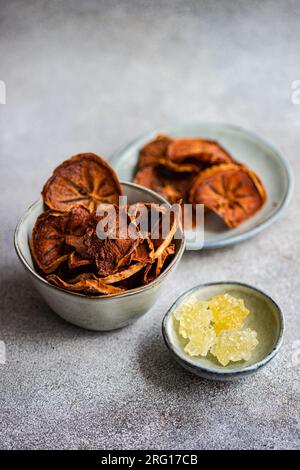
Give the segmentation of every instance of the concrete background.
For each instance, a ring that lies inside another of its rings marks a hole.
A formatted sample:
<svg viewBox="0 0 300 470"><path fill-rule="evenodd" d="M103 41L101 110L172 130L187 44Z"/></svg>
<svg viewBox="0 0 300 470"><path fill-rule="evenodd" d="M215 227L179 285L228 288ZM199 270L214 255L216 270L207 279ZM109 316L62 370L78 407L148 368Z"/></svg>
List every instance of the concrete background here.
<svg viewBox="0 0 300 470"><path fill-rule="evenodd" d="M291 82L300 78L300 4L296 1L111 1L28 1L0 0L0 79L6 81L7 105L0 105L1 185L1 282L0 339L6 343L7 363L0 366L0 447L4 449L47 448L133 448L160 449L299 448L300 436L300 354L300 314L299 243L300 107L291 102ZM33 289L14 253L12 238L16 222L29 204L37 198L43 183L57 164L76 152L93 151L107 157L141 133L153 128L193 119L233 123L257 132L278 147L291 163L295 174L296 189L292 204L280 220L260 236L236 247L212 252L187 253L159 303L141 320L124 330L105 334L84 331L62 321L48 309ZM160 332L162 315L180 293L199 282L234 279L252 283L274 296L283 309L287 324L284 346L276 360L257 375L236 383L222 384L197 379L178 367L167 354Z"/></svg>

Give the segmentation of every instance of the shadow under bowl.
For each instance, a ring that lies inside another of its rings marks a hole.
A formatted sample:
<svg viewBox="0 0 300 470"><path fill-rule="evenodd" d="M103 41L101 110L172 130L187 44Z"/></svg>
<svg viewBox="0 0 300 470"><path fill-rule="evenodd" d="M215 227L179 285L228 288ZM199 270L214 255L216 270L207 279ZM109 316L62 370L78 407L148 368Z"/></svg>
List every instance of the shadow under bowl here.
<svg viewBox="0 0 300 470"><path fill-rule="evenodd" d="M162 325L162 332L167 347L178 363L191 372L201 377L208 379L225 381L240 378L255 373L273 359L278 352L282 342L284 327L284 321L282 313L279 307L272 298L258 289L249 285L231 281L199 285L182 294L172 306L164 317ZM244 327L254 329L257 333L258 344L252 353L251 358L247 361L231 362L225 367L220 364L214 356L209 353L206 357L201 357L189 356L184 350L186 340L179 336L177 322L174 317L173 313L179 306L183 302L192 294L202 300L207 300L216 295L221 295L226 293L243 299L250 313L246 319Z"/></svg>
<svg viewBox="0 0 300 470"><path fill-rule="evenodd" d="M52 310L67 321L73 324L90 330L103 331L109 331L123 327L131 323L144 314L154 305L166 283L168 278L180 261L185 247L185 237L180 228L178 228L177 237L174 241L175 245L175 253L170 263L162 273L153 281L145 286L135 288L124 293L101 296L92 296L68 291L51 284L36 272L30 251L29 242L36 219L44 210L43 201L40 199L30 206L19 222L15 230L14 241L16 251L19 258L35 287ZM152 191L133 183L121 182L123 195L127 197L129 205L138 202L152 202L160 204L168 204L163 198Z"/></svg>

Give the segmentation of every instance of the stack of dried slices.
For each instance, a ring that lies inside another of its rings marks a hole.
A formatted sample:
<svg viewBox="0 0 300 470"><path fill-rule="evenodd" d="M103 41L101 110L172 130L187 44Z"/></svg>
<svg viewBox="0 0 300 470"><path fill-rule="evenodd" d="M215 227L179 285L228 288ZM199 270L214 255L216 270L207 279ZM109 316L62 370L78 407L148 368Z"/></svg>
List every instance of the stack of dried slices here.
<svg viewBox="0 0 300 470"><path fill-rule="evenodd" d="M94 154L80 154L70 158L57 167L43 188L42 194L46 210L38 218L34 226L30 243L32 255L38 270L48 281L62 288L86 294L118 294L153 281L164 269L175 252L173 239L179 223L180 213L151 203L145 204L138 202L132 206L120 205L119 201L122 191L118 178L110 166L101 158ZM156 220L157 227L153 232L159 235L153 239L150 231L141 230L141 215ZM162 225L164 217L170 218L171 222L169 232L163 237ZM99 237L99 223L106 226L106 237ZM129 227L134 230L134 234L128 230L123 229Z"/></svg>
<svg viewBox="0 0 300 470"><path fill-rule="evenodd" d="M207 211L212 211L222 218L227 226L231 228L236 227L251 217L262 208L266 201L266 191L258 176L248 168L237 161L223 148L216 142L199 138L174 138L164 135L158 135L154 140L146 144L140 151L138 167L135 177L135 182L156 191L172 203L181 200L188 203L204 205Z"/></svg>

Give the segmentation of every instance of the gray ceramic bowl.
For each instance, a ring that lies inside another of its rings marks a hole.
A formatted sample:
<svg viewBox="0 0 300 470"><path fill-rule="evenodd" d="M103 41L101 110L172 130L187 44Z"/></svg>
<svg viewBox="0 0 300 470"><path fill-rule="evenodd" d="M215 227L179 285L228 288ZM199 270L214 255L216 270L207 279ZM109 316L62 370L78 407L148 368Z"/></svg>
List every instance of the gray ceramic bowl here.
<svg viewBox="0 0 300 470"><path fill-rule="evenodd" d="M179 263L185 247L185 239L179 227L181 238L175 240L176 251L173 259L160 276L154 281L145 286L133 289L123 294L117 294L98 297L80 294L67 291L52 285L37 273L34 267L29 246L29 241L36 218L43 212L43 201L38 199L25 213L16 227L14 239L16 252L36 288L52 310L67 321L83 328L100 331L108 331L126 326L145 313L153 306L171 273ZM139 201L146 202L167 203L164 199L153 192L135 184L123 182L121 184L124 194L128 199L129 204Z"/></svg>
<svg viewBox="0 0 300 470"><path fill-rule="evenodd" d="M184 368L197 375L204 378L223 381L237 379L254 373L264 366L277 354L282 342L284 327L284 321L282 313L278 305L267 295L261 291L251 286L245 284L229 281L231 282L205 284L197 286L193 288L181 295L166 314L163 320L162 329L164 340L169 350L174 357ZM179 336L173 313L179 305L192 294L202 300L209 300L212 296L228 293L239 298L243 298L246 306L250 311L245 323L245 327L249 327L256 330L259 343L253 352L250 361L231 362L225 367L221 366L216 359L210 354L206 357L190 357L184 350L185 340Z"/></svg>

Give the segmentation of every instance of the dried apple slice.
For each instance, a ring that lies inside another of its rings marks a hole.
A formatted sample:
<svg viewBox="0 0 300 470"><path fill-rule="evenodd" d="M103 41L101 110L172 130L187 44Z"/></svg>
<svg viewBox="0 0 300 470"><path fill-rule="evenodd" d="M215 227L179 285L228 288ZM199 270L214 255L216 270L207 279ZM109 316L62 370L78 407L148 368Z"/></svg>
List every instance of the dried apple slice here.
<svg viewBox="0 0 300 470"><path fill-rule="evenodd" d="M183 162L188 159L194 160L203 163L215 164L230 163L234 161L227 151L220 146L217 142L198 138L196 139L183 138L181 139L174 139L168 144L167 154L171 161L178 162Z"/></svg>
<svg viewBox="0 0 300 470"><path fill-rule="evenodd" d="M99 279L85 279L83 278L77 282L67 282L62 279L58 276L54 274L50 274L45 278L50 282L58 286L71 291L78 292L85 292L93 294L119 294L125 291L123 288L112 286L104 283Z"/></svg>
<svg viewBox="0 0 300 470"><path fill-rule="evenodd" d="M45 204L51 209L59 211L67 211L76 206L80 205L86 207L91 211L95 210L97 205L104 202L109 203L118 203L118 199L122 192L120 184L114 171L103 159L96 155L91 153L86 153L73 156L58 166L44 186L42 193Z"/></svg>
<svg viewBox="0 0 300 470"><path fill-rule="evenodd" d="M266 200L266 192L264 186L255 173L244 166L235 164L222 164L224 165L214 166L200 173L195 180L190 192L190 200L195 204L204 204L206 208L210 209L220 216L228 226L232 228L237 226L253 216L257 211L261 209Z"/></svg>

